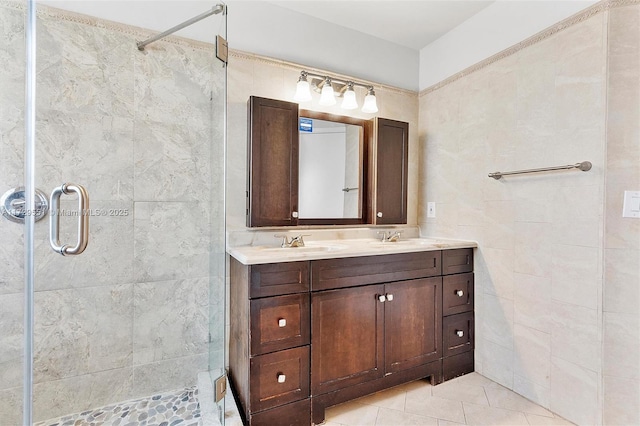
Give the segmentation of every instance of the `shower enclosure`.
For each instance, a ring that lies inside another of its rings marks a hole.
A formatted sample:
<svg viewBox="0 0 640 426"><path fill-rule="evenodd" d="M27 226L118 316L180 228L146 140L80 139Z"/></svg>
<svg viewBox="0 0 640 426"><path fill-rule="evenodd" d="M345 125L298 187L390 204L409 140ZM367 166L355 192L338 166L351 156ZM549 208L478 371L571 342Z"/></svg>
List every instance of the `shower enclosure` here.
<svg viewBox="0 0 640 426"><path fill-rule="evenodd" d="M226 63L216 57L216 35L226 36L226 8L216 2L199 2L203 12L219 8L197 24L203 26L212 39L200 42L174 34L138 49L137 43L160 33L26 1L0 0L0 195L2 199L0 222L0 425L29 424L131 400L194 388L199 372L214 379L223 375L225 362L225 227L224 218ZM193 16L179 16L180 7L174 17L176 24ZM154 9L154 2L144 1L145 7ZM219 402L218 417L225 411Z"/></svg>

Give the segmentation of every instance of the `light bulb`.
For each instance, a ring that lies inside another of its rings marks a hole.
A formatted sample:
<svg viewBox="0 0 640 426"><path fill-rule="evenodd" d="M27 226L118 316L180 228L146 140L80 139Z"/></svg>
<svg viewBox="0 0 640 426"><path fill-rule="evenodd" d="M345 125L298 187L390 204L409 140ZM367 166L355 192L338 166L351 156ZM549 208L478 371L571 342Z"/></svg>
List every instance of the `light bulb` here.
<svg viewBox="0 0 640 426"><path fill-rule="evenodd" d="M321 95L319 103L320 105L327 106L335 105L336 101L330 79L326 79L321 91Z"/></svg>
<svg viewBox="0 0 640 426"><path fill-rule="evenodd" d="M355 91L354 91L352 86L349 86L343 95L343 100L341 106L341 108L346 110L350 110L358 108Z"/></svg>
<svg viewBox="0 0 640 426"><path fill-rule="evenodd" d="M367 95L365 97L362 112L369 113L374 113L378 112L377 104L375 94L373 88L370 88Z"/></svg>
<svg viewBox="0 0 640 426"><path fill-rule="evenodd" d="M296 92L294 96L294 100L298 102L308 102L312 100L312 97L310 91L310 87L309 83L306 78L306 75L302 74L297 83Z"/></svg>

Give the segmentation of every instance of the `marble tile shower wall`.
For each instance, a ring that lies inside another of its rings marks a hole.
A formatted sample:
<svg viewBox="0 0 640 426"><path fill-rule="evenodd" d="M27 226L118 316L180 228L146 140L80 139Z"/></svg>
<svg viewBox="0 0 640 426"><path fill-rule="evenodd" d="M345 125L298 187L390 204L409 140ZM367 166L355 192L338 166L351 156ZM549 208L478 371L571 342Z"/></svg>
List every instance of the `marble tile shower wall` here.
<svg viewBox="0 0 640 426"><path fill-rule="evenodd" d="M116 213L90 217L90 243L85 253L77 257L62 257L49 250L46 220L36 224L35 367L35 420L41 420L120 401L195 384L197 373L208 369L209 318L219 317L223 304L209 304L212 247L224 247L224 234L210 223L223 218L222 195L223 167L211 167L220 162L222 147L212 148L212 141L223 144L223 119L213 125L211 98L224 95L224 79L215 79L217 63L209 45L159 42L142 54L135 48L136 30L91 19L64 19L64 12L41 7L38 19L37 138L37 186L46 192L65 181L85 184L90 194L92 208ZM19 424L22 375L22 229L2 219L0 223L0 268L0 416L3 424ZM0 3L0 151L0 181L2 190L22 184L24 59L24 10L7 1Z"/></svg>
<svg viewBox="0 0 640 426"><path fill-rule="evenodd" d="M640 239L640 219L621 218L623 190L640 190L640 71L640 4L611 9L610 14L608 78L607 155L604 276L604 350L603 354L604 422L611 425L640 424Z"/></svg>
<svg viewBox="0 0 640 426"><path fill-rule="evenodd" d="M420 135L421 159L419 223L424 236L476 239L480 244L476 259L476 371L579 424L601 424L602 370L602 300L606 90L607 11L605 10L455 81L420 97ZM590 173L572 172L530 175L493 180L487 177L488 172L514 170L574 163L587 160L594 164ZM426 201L437 202L437 218L426 218Z"/></svg>

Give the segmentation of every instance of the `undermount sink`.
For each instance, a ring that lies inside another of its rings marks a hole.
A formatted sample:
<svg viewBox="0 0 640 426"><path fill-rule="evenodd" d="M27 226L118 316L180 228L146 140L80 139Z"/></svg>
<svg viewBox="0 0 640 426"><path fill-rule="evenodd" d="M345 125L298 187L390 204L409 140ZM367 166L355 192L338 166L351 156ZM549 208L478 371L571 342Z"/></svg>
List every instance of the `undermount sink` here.
<svg viewBox="0 0 640 426"><path fill-rule="evenodd" d="M389 242L375 241L370 243L371 246L381 248L405 247L416 246L433 246L439 248L445 247L446 244L437 240L429 239L415 238Z"/></svg>
<svg viewBox="0 0 640 426"><path fill-rule="evenodd" d="M323 252L329 252L342 250L348 247L347 246L338 244L322 245L312 245L308 243L306 246L300 247L278 247L260 246L255 248L263 252L280 252L284 253L288 252L295 253Z"/></svg>

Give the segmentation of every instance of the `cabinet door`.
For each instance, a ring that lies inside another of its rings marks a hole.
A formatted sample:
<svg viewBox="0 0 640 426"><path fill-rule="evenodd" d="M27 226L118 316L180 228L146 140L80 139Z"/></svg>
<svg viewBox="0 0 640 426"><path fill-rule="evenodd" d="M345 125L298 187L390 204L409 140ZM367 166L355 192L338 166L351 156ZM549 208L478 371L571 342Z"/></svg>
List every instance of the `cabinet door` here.
<svg viewBox="0 0 640 426"><path fill-rule="evenodd" d="M372 223L381 224L402 224L407 223L408 148L408 123L379 118L377 118L377 136L375 162L375 204L373 210Z"/></svg>
<svg viewBox="0 0 640 426"><path fill-rule="evenodd" d="M391 283L385 285L386 296L388 300L384 303L385 311L385 373L391 373L438 360L442 355L442 331L441 320L442 278L437 276L432 278L420 279Z"/></svg>
<svg viewBox="0 0 640 426"><path fill-rule="evenodd" d="M368 285L370 286L320 292L312 294L312 359L311 390L313 396L382 377L383 373L383 350L384 304L377 298L383 294L384 285Z"/></svg>
<svg viewBox="0 0 640 426"><path fill-rule="evenodd" d="M284 226L297 224L298 174L298 151L299 147L298 120L298 104L251 96L249 102L248 195L247 225L251 227L262 226Z"/></svg>

